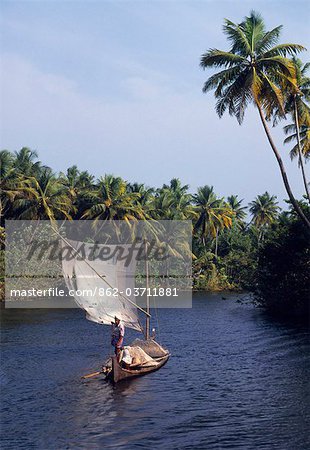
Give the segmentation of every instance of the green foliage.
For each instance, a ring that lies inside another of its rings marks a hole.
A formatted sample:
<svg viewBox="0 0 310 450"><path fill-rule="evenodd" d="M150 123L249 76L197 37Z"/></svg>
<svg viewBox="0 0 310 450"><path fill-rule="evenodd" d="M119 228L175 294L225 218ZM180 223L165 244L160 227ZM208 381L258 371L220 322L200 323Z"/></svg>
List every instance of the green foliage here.
<svg viewBox="0 0 310 450"><path fill-rule="evenodd" d="M217 239L219 231L232 227L232 219L235 214L230 205L225 202L223 198L218 198L213 189L213 186L208 186L198 187L197 193L193 197L193 201L195 205L195 210L197 214L197 219L193 230L199 235L203 245L206 246L206 240L211 237ZM218 252L216 248L215 253Z"/></svg>
<svg viewBox="0 0 310 450"><path fill-rule="evenodd" d="M305 236L293 227L302 227L292 212L279 214L275 198L267 193L259 196L250 204L251 222L246 224L246 206L234 195L228 196L227 201L215 193L213 187L205 186L199 188L195 194L189 194L187 185L182 185L179 179L172 179L170 183L156 189L136 183L128 183L119 177L107 175L96 181L92 175L87 172L80 172L76 166L69 168L66 173L55 174L51 169L39 163L33 153L29 150L13 154L6 150L0 153L2 180L1 202L3 218L50 219L65 217L69 219L89 218L107 220L113 219L130 220L149 218L153 220L172 219L180 220L189 219L193 221L193 288L212 290L243 289L255 289L261 303L269 306L270 301L265 300L267 292L272 292L273 305L277 307L283 302L289 307L285 294L288 289L281 277L289 279L298 294L297 305L301 304L301 299L307 275L299 266L307 267L308 254L305 250ZM172 252L185 252L182 246L186 239L177 239L172 232L168 239ZM3 281L4 265L4 228L0 228L0 237L2 246L0 267ZM271 270L268 274L263 262L271 257ZM19 168L24 167L27 175L14 169L17 159ZM292 266L288 276L284 270L289 261ZM275 300L279 285L279 296L285 300ZM287 246L280 252L282 242ZM270 279L275 284L268 288Z"/></svg>
<svg viewBox="0 0 310 450"><path fill-rule="evenodd" d="M193 290L208 290L213 291L234 289L236 286L232 283L230 283L223 267L220 267L217 263L217 259L213 253L209 252L205 252L202 256L193 262Z"/></svg>
<svg viewBox="0 0 310 450"><path fill-rule="evenodd" d="M223 30L230 45L230 50L209 49L202 55L200 64L203 69L222 69L218 72L214 73L208 78L203 87L203 93L213 90L216 101L215 109L220 119L226 111L232 116L235 116L239 124L243 122L246 109L252 103L257 109L272 151L277 160L284 185L289 198L296 212L304 222L310 232L310 222L300 208L294 196L280 153L273 140L268 126L267 121L273 119L274 124L285 116L287 112L292 113L300 117L300 126L294 118L297 132L302 124L309 126L310 117L309 108L303 99L309 97L309 79L304 75L309 65L302 66L297 58L289 58L307 49L301 45L291 43L279 44L278 41L282 27L281 25L267 32L262 16L256 12L251 11L250 15L238 24L226 19L224 23ZM302 175L309 202L310 198L307 183L303 168ZM301 165L302 167L302 156L300 156Z"/></svg>
<svg viewBox="0 0 310 450"><path fill-rule="evenodd" d="M210 49L201 56L201 65L202 69L213 68L223 68L220 72L214 74L204 83L203 92L213 90L217 100L216 107L217 114L222 117L226 110L237 118L238 122L242 123L247 106L252 102L260 104L268 118L276 110L284 117L284 98L281 84L285 78L288 83L295 86L294 73L294 66L287 56L296 54L305 49L301 45L289 43L277 45L282 27L279 26L270 31L266 30L263 18L257 13L252 11L249 17L245 17L241 23L237 24L225 19L223 30L231 46L228 52L216 49Z"/></svg>
<svg viewBox="0 0 310 450"><path fill-rule="evenodd" d="M120 177L115 177L112 175L106 175L100 178L95 188L87 196L91 204L91 206L86 210L81 218L97 220L126 220L145 219L145 215L142 207L139 202L140 193L136 192L128 192L127 187L127 183Z"/></svg>
<svg viewBox="0 0 310 450"><path fill-rule="evenodd" d="M229 282L230 283L243 289L248 289L251 285L256 270L257 258L256 254L258 242L257 242L255 234L253 234L253 228L241 229L236 222L232 228L224 231L221 235L219 241L219 252L218 265L224 269Z"/></svg>
<svg viewBox="0 0 310 450"><path fill-rule="evenodd" d="M300 138L301 152L306 161L310 158L310 126L305 125L301 125L299 131ZM288 136L284 140L284 144L290 144L297 141L297 132L295 123L283 126L284 133ZM298 156L298 143L295 143L290 151L290 155L291 161ZM300 165L300 162L297 163Z"/></svg>
<svg viewBox="0 0 310 450"><path fill-rule="evenodd" d="M256 197L256 199L249 204L249 210L252 215L252 221L258 228L263 227L270 224L274 222L278 214L279 210L278 204L275 196L270 196L269 192L265 192L265 193Z"/></svg>
<svg viewBox="0 0 310 450"><path fill-rule="evenodd" d="M274 224L269 231L265 239L264 243L258 251L258 265L256 273L255 282L253 287L256 298L261 305L275 312L290 316L294 315L308 317L309 319L310 295L310 245L309 236L302 222L292 215ZM304 206L304 212L307 212Z"/></svg>
<svg viewBox="0 0 310 450"><path fill-rule="evenodd" d="M234 213L233 222L233 223L237 223L238 227L242 227L243 224L246 217L246 209L248 209L244 206L242 206L243 199L241 200L238 199L238 195L232 195L227 197L227 203L233 212Z"/></svg>

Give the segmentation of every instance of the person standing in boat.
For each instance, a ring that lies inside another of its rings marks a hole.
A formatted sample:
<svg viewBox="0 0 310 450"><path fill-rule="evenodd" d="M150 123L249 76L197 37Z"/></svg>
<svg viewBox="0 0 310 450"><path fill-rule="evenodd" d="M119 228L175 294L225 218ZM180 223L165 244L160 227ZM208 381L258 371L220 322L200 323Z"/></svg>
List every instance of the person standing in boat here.
<svg viewBox="0 0 310 450"><path fill-rule="evenodd" d="M112 321L112 328L111 345L114 346L116 356L119 356L123 342L125 330L124 326L118 317L115 316L115 320L114 324Z"/></svg>

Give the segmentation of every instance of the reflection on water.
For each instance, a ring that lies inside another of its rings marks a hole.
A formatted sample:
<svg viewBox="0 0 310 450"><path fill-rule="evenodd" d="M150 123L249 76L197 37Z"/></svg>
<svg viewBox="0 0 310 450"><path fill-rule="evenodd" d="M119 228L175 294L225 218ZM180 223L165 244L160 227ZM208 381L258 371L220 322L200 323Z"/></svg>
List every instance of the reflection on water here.
<svg viewBox="0 0 310 450"><path fill-rule="evenodd" d="M4 310L1 315L1 418L2 438L1 449L100 449L104 448L175 449L263 449L296 450L309 448L308 434L309 424L309 330L303 327L270 319L259 310L238 303L232 298L223 302L220 295L203 294L195 296L192 310L159 310L161 341L168 346L172 354L168 363L160 370L149 375L113 386L98 378L81 381L80 376L96 370L108 352L109 329L86 321L82 312L78 310L50 311L46 310L26 311ZM135 335L128 329L127 342Z"/></svg>

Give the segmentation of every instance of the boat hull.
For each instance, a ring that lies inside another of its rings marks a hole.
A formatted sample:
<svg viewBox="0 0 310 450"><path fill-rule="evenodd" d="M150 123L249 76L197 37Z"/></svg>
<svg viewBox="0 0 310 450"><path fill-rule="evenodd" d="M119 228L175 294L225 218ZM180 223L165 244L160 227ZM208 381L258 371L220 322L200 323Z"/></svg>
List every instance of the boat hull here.
<svg viewBox="0 0 310 450"><path fill-rule="evenodd" d="M136 369L126 369L122 367L118 361L116 356L112 356L112 369L107 378L115 383L117 383L123 380L140 376L153 372L157 370L163 366L168 360L171 354L167 353L166 355L155 359L158 363L156 366L151 366L139 367Z"/></svg>
<svg viewBox="0 0 310 450"><path fill-rule="evenodd" d="M162 367L168 361L170 354L168 350L163 347L154 340L153 339L145 340L136 339L131 345L132 348L138 347L150 358L144 360L141 365L131 366L130 368L126 368L121 364L116 356L112 356L104 368L104 372L108 380L114 383L131 378L141 376L155 371Z"/></svg>

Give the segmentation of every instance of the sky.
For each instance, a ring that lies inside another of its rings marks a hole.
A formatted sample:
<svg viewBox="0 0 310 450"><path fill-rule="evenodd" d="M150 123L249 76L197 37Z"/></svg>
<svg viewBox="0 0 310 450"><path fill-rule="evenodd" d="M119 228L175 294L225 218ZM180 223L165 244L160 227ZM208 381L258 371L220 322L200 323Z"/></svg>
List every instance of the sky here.
<svg viewBox="0 0 310 450"><path fill-rule="evenodd" d="M265 19L267 30L283 23L282 42L310 44L309 34L310 2L294 0L288 1L194 1L169 0L123 1L2 1L0 3L0 62L1 66L0 89L0 148L16 151L25 146L37 151L40 159L56 171L63 171L75 164L82 170L88 170L97 177L109 173L120 176L126 180L142 182L149 186L160 186L176 176L194 192L198 186L212 185L220 197L235 194L249 202L267 190L278 197L281 205L286 197L277 164L260 123L257 110L250 106L241 127L234 118L226 115L220 120L214 110L215 101L212 93L202 94L202 85L210 74L199 67L200 55L210 48L228 50L229 46L222 32L224 17L238 23L253 9L260 12ZM285 162L295 195L299 197L304 193L297 161L291 162L288 156L289 146L283 146L282 124L272 132ZM309 51L301 55L304 61L309 60Z"/></svg>

